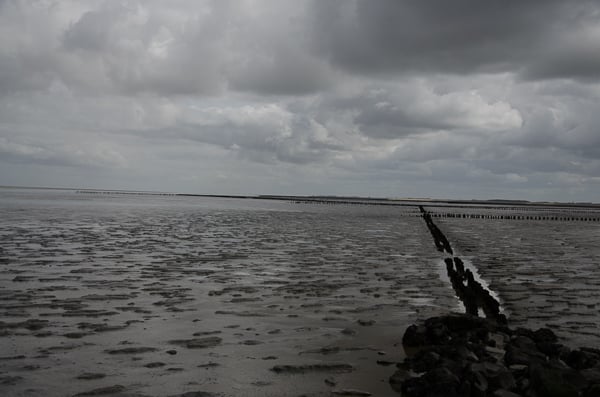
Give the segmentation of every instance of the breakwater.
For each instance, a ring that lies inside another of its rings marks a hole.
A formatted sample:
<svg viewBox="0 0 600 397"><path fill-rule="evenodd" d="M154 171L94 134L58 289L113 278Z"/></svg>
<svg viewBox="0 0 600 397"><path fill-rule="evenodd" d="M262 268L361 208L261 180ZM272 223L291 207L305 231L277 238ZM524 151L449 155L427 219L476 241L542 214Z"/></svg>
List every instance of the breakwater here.
<svg viewBox="0 0 600 397"><path fill-rule="evenodd" d="M398 367L389 380L392 388L409 397L595 397L600 396L600 349L592 348L572 349L560 343L558 338L548 327L535 330L523 328L510 329L506 316L501 313L500 302L492 296L491 292L476 280L472 272L459 257L454 256L450 243L443 233L434 223L430 214L420 205L421 213L433 238L437 250L451 256L445 258L446 269L454 291L465 307L465 313L434 317L408 327L402 341L407 357Z"/></svg>
<svg viewBox="0 0 600 397"><path fill-rule="evenodd" d="M466 313L477 316L481 313L487 317L499 322L506 323L506 318L500 311L500 303L484 285L476 280L475 276L472 270L466 267L464 262L459 256L454 256L454 252L448 240L444 234L433 221L430 213L425 210L423 206L418 207L426 224L433 238L437 251L451 255L444 259L446 267L447 274L456 295L465 307Z"/></svg>

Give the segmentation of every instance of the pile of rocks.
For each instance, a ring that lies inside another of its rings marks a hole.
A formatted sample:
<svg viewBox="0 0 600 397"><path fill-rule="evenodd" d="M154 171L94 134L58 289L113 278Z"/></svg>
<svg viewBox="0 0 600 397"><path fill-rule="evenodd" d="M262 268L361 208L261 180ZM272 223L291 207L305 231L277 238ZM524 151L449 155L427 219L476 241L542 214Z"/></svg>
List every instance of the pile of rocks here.
<svg viewBox="0 0 600 397"><path fill-rule="evenodd" d="M577 397L600 397L600 350L589 348L572 350L558 342L558 338L550 329L542 328L535 331L523 328L511 329L505 323L466 314L453 314L426 319L422 324L409 326L402 338L407 357L390 379L391 387L409 397L483 397L487 396L502 397Z"/></svg>

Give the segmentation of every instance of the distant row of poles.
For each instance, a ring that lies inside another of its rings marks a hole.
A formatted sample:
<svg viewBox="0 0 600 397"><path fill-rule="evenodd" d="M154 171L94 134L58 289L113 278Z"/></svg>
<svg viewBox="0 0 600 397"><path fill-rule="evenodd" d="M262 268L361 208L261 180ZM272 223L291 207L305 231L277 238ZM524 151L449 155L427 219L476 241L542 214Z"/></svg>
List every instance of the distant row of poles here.
<svg viewBox="0 0 600 397"><path fill-rule="evenodd" d="M497 215L499 214L476 214L454 213L436 213L430 212L430 215L435 218L454 218L477 219L488 219L511 220L525 220L548 221L567 221L565 222L573 221L596 222L600 221L600 217L586 217L562 215L555 215L551 216L545 215L533 215L511 214Z"/></svg>
<svg viewBox="0 0 600 397"><path fill-rule="evenodd" d="M564 209L538 207L485 207L485 209L496 211L495 213L486 213L446 212L434 212L429 210L430 216L434 218L486 219L495 220L520 220L543 221L582 222L600 222L600 211L587 209L564 208ZM340 205L387 206L398 206L415 208L415 212L409 211L399 213L400 216L420 217L421 213L417 211L419 204L397 203L352 201L311 199L309 200L290 200L294 203L299 204ZM528 214L498 214L503 211L509 211L528 212ZM456 209L473 208L468 206L451 206ZM549 214L549 212L557 212L563 210L565 214ZM427 208L434 208L439 207L434 205ZM449 206L439 206L442 208L448 208ZM538 214L532 214L533 211Z"/></svg>

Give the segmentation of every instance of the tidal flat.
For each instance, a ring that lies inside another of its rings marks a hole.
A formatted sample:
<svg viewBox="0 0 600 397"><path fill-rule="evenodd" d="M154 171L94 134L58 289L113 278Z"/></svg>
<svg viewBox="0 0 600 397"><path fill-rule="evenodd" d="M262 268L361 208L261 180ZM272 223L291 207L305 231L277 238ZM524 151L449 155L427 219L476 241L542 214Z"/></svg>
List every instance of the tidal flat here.
<svg viewBox="0 0 600 397"><path fill-rule="evenodd" d="M387 381L405 356L402 346L403 330L420 319L462 309L444 274L443 257L437 252L417 207L400 207L300 204L282 201L162 196L84 195L71 191L5 190L0 194L0 394L10 396L120 395L125 396L264 396L397 395ZM482 278L496 291L511 321L534 322L552 327L569 343L598 346L598 252L595 245L600 233L598 223L554 223L549 235L546 223L488 220L445 219L437 221L457 251L476 266ZM549 285L561 287L549 297Z"/></svg>

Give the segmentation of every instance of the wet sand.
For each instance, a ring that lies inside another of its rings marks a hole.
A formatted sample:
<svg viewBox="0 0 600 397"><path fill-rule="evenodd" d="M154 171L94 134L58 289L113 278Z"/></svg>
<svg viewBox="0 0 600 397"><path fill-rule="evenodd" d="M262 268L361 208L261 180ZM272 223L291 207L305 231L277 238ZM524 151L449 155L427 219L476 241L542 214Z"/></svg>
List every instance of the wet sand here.
<svg viewBox="0 0 600 397"><path fill-rule="evenodd" d="M454 310L458 304L450 287L440 277L440 257L432 248L426 225L418 217L404 216L409 209L390 208L298 207L292 204L264 202L247 209L245 203L176 198L94 199L83 203L78 200L18 201L2 207L0 266L0 338L0 390L4 395L29 396L110 395L151 396L174 396L196 391L198 395L239 396L263 396L396 395L387 382L397 363L405 357L400 344L404 329L415 320Z"/></svg>

